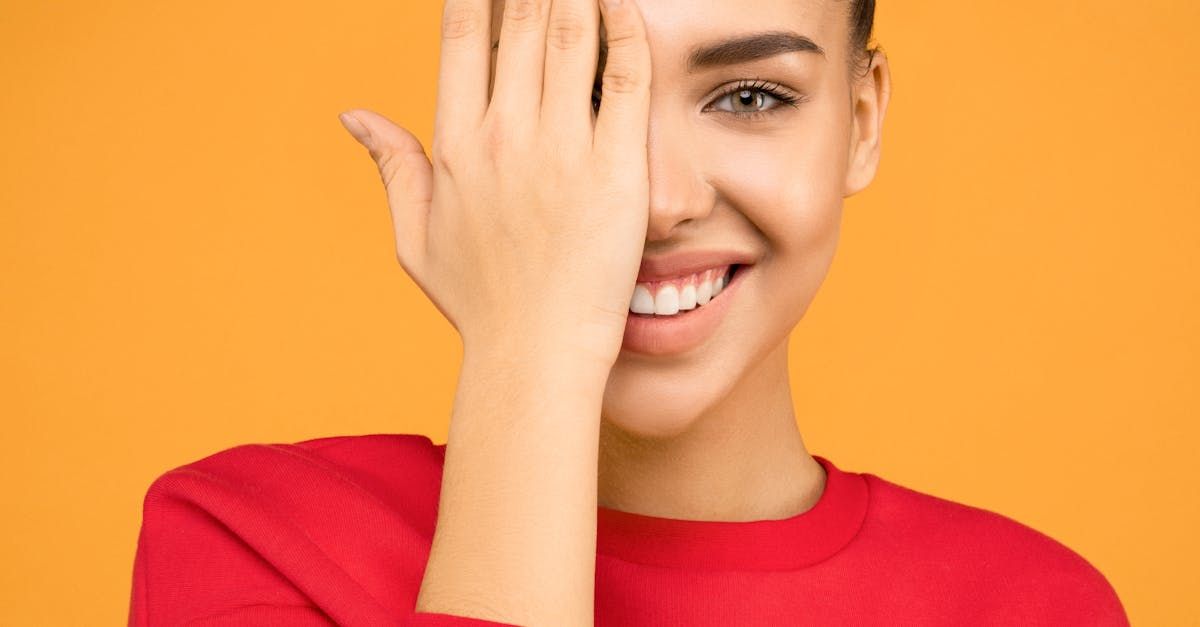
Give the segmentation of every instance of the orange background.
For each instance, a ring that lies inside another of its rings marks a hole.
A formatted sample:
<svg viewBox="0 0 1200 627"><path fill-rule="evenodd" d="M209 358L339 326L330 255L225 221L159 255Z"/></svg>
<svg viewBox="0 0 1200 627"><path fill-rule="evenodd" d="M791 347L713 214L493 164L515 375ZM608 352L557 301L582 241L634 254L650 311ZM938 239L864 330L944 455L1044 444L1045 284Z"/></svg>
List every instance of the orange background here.
<svg viewBox="0 0 1200 627"><path fill-rule="evenodd" d="M0 12L0 278L1 471L4 479L0 624L102 625L124 623L143 491L163 471L235 444L378 432L419 432L444 443L459 355L455 333L397 265L382 186L366 153L341 129L336 113L358 105L380 111L430 139L440 3L58 2L6 3ZM1135 625L1200 624L1200 489L1200 393L1200 118L1197 114L1200 2L884 0L878 10L877 40L889 51L895 85L879 174L871 188L848 201L841 243L830 277L792 339L795 397L809 450L923 491L1003 513L1057 538L1089 559L1113 582Z"/></svg>

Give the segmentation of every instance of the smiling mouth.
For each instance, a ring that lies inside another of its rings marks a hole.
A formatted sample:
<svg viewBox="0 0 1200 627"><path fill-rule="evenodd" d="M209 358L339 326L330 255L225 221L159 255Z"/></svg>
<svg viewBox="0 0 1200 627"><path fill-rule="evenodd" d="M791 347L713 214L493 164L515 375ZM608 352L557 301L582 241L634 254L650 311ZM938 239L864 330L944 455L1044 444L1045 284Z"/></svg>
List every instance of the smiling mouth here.
<svg viewBox="0 0 1200 627"><path fill-rule="evenodd" d="M669 318L683 316L706 307L714 300L721 297L731 283L736 280L744 264L731 264L723 275L715 279L711 277L711 270L686 278L681 288L672 283L661 287L654 294L643 284L637 285L630 307L629 316L640 318Z"/></svg>

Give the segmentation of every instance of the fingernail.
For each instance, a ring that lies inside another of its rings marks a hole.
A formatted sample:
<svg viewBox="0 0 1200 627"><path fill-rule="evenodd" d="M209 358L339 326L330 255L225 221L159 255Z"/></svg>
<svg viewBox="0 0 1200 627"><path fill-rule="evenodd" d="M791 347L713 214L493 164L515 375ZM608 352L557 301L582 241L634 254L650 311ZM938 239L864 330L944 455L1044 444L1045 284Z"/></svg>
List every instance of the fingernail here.
<svg viewBox="0 0 1200 627"><path fill-rule="evenodd" d="M622 0L604 0L607 7L614 8L620 6Z"/></svg>
<svg viewBox="0 0 1200 627"><path fill-rule="evenodd" d="M366 127L354 116L346 112L341 112L338 117L342 124L353 137L362 145L367 146L370 138L370 133Z"/></svg>

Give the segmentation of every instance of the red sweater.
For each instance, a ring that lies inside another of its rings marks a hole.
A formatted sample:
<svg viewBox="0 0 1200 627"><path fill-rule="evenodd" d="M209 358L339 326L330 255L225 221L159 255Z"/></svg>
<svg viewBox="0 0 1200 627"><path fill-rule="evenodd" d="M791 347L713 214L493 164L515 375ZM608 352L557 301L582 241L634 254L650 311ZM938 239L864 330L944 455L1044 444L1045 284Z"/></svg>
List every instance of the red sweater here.
<svg viewBox="0 0 1200 627"><path fill-rule="evenodd" d="M1018 625L1089 626L1128 625L1121 603L1105 577L1082 557L1054 539L1002 515L917 492L871 474L844 471L817 455L828 476L825 488L815 507L788 519L747 522L714 522L667 519L598 508L595 614L596 626L679 625ZM133 626L225 625L485 627L504 623L413 610L435 526L445 448L420 434L327 437L293 444L248 444L223 451L162 474L148 489L134 566L129 624Z"/></svg>

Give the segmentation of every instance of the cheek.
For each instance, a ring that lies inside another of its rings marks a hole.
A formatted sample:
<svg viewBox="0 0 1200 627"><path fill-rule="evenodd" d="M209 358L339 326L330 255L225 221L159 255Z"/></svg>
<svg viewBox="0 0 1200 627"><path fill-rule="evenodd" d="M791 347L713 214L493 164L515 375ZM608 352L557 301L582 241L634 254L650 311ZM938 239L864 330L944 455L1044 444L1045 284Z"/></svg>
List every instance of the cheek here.
<svg viewBox="0 0 1200 627"><path fill-rule="evenodd" d="M769 135L725 130L720 138L713 137L707 145L713 147L707 157L709 179L731 206L756 227L767 240L767 253L773 256L802 254L813 251L837 229L842 203L848 141L841 131L841 125L820 112L801 108Z"/></svg>
<svg viewBox="0 0 1200 627"><path fill-rule="evenodd" d="M722 138L709 138L718 148L707 154L708 178L735 212L757 230L763 255L755 291L765 304L756 310L762 326L772 338L785 333L803 317L830 269L839 239L848 143L845 118L840 120L833 110L799 109L773 133L724 132Z"/></svg>

